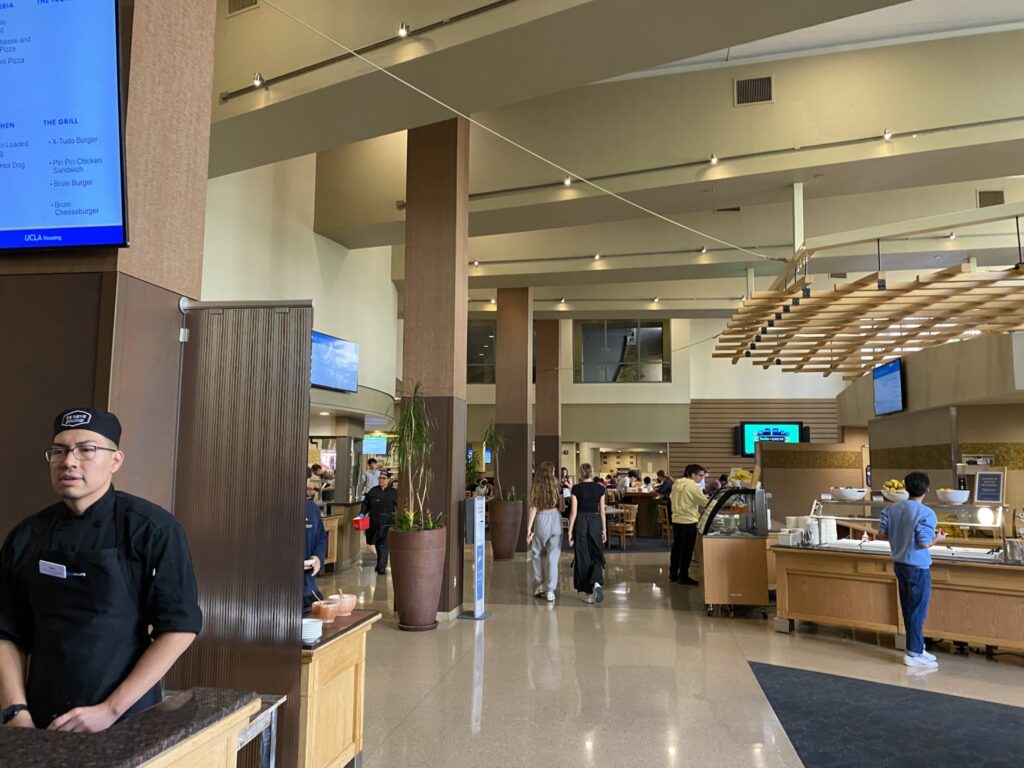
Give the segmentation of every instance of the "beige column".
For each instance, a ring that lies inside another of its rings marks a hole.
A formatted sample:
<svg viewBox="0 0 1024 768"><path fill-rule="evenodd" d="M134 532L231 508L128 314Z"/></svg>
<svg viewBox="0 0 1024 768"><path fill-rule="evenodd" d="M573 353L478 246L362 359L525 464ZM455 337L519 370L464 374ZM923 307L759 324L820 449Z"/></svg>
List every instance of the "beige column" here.
<svg viewBox="0 0 1024 768"><path fill-rule="evenodd" d="M465 474L466 427L466 368L468 276L468 123L460 118L409 130L407 142L406 231L403 340L403 384L407 393L419 382L434 422L434 442L433 483L428 503L432 511L448 514L445 580L438 611L449 612L461 607L463 553L460 518Z"/></svg>
<svg viewBox="0 0 1024 768"><path fill-rule="evenodd" d="M502 489L506 494L514 489L522 498L528 495L532 473L532 424L530 402L530 387L532 376L532 351L533 329L532 288L509 288L497 290L496 357L495 381L496 385L495 424L505 438L505 444L500 460ZM524 503L524 516L517 551L526 551L527 509Z"/></svg>
<svg viewBox="0 0 1024 768"><path fill-rule="evenodd" d="M561 432L561 412L559 370L559 320L555 319L537 320L535 326L536 359L535 460L538 465L542 461L552 461L557 471L568 462L562 457Z"/></svg>

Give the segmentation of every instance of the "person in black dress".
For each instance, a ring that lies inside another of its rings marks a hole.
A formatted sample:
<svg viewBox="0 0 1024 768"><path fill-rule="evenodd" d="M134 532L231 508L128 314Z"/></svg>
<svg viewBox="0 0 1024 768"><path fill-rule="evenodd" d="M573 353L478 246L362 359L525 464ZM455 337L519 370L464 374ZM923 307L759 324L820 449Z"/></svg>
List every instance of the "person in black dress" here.
<svg viewBox="0 0 1024 768"><path fill-rule="evenodd" d="M573 572L574 585L582 601L589 604L602 602L604 598L602 585L604 560L603 545L607 538L605 507L605 489L594 481L593 467L585 462L579 468L580 481L571 489L571 508L568 526L569 530L569 544L574 550Z"/></svg>

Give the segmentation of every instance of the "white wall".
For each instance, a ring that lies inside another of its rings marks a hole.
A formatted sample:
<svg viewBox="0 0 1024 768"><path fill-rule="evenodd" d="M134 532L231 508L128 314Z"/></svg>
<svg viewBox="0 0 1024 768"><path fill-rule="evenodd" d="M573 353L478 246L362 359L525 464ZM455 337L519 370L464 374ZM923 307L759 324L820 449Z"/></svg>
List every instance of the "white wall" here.
<svg viewBox="0 0 1024 768"><path fill-rule="evenodd" d="M390 247L350 250L313 232L315 158L314 154L210 180L208 188L202 300L259 300L313 298L315 330L360 343L359 385L393 394L396 375L397 293L391 278Z"/></svg>
<svg viewBox="0 0 1024 768"><path fill-rule="evenodd" d="M690 392L692 399L718 399L833 398L847 386L841 375L834 375L827 378L817 374L801 373L786 373L777 367L764 369L747 361L741 361L734 366L730 359L711 358L715 342L713 338L724 329L726 320L690 320L691 349Z"/></svg>

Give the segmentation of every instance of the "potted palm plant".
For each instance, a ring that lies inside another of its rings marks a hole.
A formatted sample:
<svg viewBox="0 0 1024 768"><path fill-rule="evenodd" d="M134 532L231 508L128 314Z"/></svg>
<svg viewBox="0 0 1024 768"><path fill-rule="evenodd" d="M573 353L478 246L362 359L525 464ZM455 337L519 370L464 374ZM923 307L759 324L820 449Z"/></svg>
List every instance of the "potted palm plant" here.
<svg viewBox="0 0 1024 768"><path fill-rule="evenodd" d="M431 461L433 450L433 423L427 408L420 384L416 383L411 394L402 399L392 443L392 456L399 469L404 489L401 508L397 513L395 525L390 534L390 552L396 611L400 630L421 631L437 628L436 616L442 588L446 546L445 517L444 512L433 515L426 504L432 480Z"/></svg>
<svg viewBox="0 0 1024 768"><path fill-rule="evenodd" d="M493 556L495 560L506 560L513 559L518 541L523 515L523 504L522 497L518 495L515 488L511 488L507 494L503 492L500 476L500 456L506 444L505 439L492 420L484 433L484 442L491 452L495 471L494 493L488 503L488 516Z"/></svg>

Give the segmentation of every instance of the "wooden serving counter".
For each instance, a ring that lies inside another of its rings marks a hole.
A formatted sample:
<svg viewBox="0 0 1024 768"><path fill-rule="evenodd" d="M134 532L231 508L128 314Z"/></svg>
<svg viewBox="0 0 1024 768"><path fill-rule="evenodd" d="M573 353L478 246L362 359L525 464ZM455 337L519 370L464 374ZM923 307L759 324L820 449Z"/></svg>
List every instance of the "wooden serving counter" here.
<svg viewBox="0 0 1024 768"><path fill-rule="evenodd" d="M896 579L891 559L887 554L776 546L771 549L775 556L777 587L777 631L793 631L795 620L887 632L896 635L898 648L905 648L905 629L900 609ZM989 649L997 647L1024 651L1024 566L933 558L931 599L924 633L926 637L981 645Z"/></svg>
<svg viewBox="0 0 1024 768"><path fill-rule="evenodd" d="M341 768L360 755L362 750L366 641L366 637L372 625L382 617L377 611L354 611L350 616L336 618L331 624L325 624L323 636L313 645L303 645L300 697L299 766L306 768Z"/></svg>

